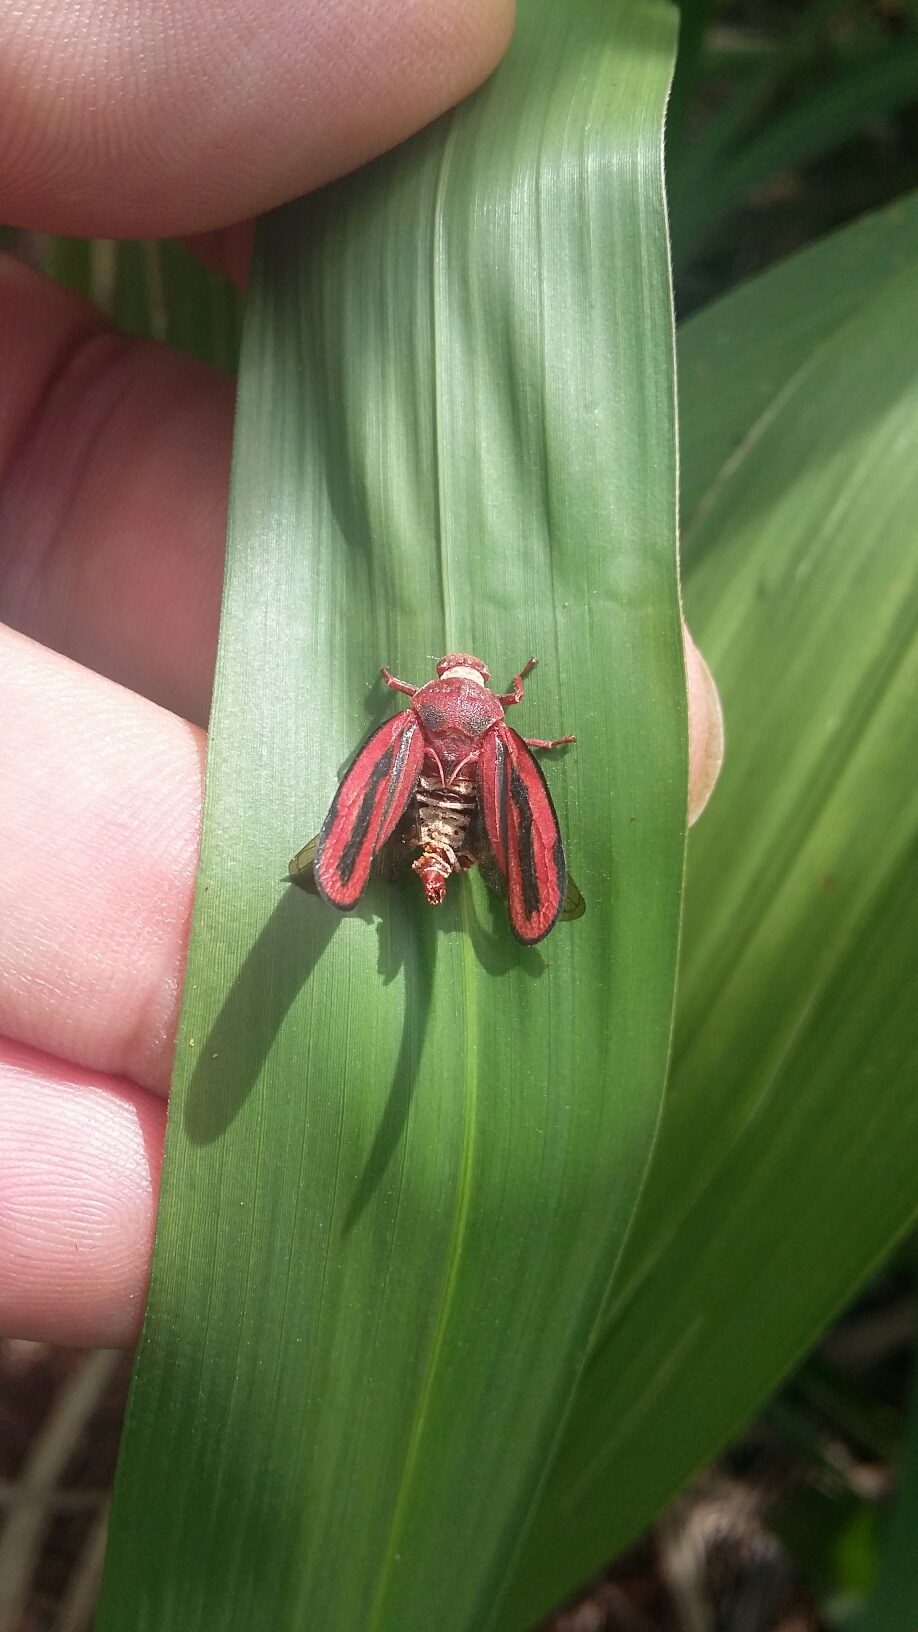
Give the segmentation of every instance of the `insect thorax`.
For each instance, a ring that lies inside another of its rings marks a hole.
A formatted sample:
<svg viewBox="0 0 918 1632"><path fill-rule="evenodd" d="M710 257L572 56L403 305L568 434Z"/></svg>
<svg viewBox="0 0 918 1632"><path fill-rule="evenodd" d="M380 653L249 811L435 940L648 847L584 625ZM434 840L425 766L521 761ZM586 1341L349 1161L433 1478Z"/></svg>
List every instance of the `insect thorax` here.
<svg viewBox="0 0 918 1632"><path fill-rule="evenodd" d="M479 739L503 717L503 709L497 698L479 682L470 678L449 677L430 682L415 694L411 704L420 719L426 741L438 752L442 764L451 759L456 763L478 744Z"/></svg>

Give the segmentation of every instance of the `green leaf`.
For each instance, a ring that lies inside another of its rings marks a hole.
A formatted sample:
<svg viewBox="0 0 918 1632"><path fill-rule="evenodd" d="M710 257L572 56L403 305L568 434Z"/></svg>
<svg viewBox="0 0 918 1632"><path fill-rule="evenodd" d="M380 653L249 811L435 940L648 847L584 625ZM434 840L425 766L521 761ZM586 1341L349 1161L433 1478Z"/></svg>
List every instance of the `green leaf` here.
<svg viewBox="0 0 918 1632"><path fill-rule="evenodd" d="M712 152L703 140L696 154L689 153L681 179L677 177L672 210L673 251L678 260L698 251L716 222L757 187L782 172L808 162L847 141L874 122L889 118L918 99L918 40L898 38L889 48L869 53L859 64L831 74L825 83L785 111L770 118L764 127L726 156L716 143ZM747 103L744 91L736 97L741 108Z"/></svg>
<svg viewBox="0 0 918 1632"><path fill-rule="evenodd" d="M708 460L706 491L687 474L696 504L685 590L687 615L722 689L728 750L720 786L689 847L685 936L671 1082L654 1158L609 1308L516 1577L503 1627L523 1627L632 1538L689 1475L734 1434L911 1224L918 1208L918 1009L913 996L918 940L918 548L918 247L915 199L872 229L858 228L759 281L689 326L682 337L684 422L701 412L722 458L726 427L717 427L709 393L765 360L768 401L756 381L721 398L735 448L722 464ZM831 324L803 319L796 305L818 267L825 274L836 316ZM885 279L861 234L890 249ZM808 336L795 359L785 343L787 330ZM843 299L839 267L859 281Z"/></svg>
<svg viewBox="0 0 918 1632"><path fill-rule="evenodd" d="M684 535L682 554L689 577L697 554L706 544L706 534L699 524L701 507L709 504L736 457L744 455L746 438L755 438L786 390L824 344L900 271L906 271L918 257L918 195L912 195L807 248L770 274L748 282L693 317L679 332L680 442L680 485Z"/></svg>
<svg viewBox="0 0 918 1632"><path fill-rule="evenodd" d="M918 1622L918 1483L918 1378L913 1375L907 1430L898 1475L898 1488L881 1547L878 1571L862 1613L855 1621L857 1632L913 1632ZM911 1253L913 1264L918 1264L918 1253L913 1242Z"/></svg>
<svg viewBox="0 0 918 1632"><path fill-rule="evenodd" d="M527 0L507 62L481 92L395 154L268 219L260 238L243 350L227 573L202 852L150 1298L120 1465L98 1632L316 1628L337 1632L485 1632L559 1433L634 1208L656 1123L669 1044L686 801L684 693L676 568L673 349L661 171L662 118L674 47L669 6ZM542 658L519 718L533 734L576 730L577 746L546 767L587 914L525 951L478 880L454 881L446 907L433 913L414 884L375 885L348 919L286 882L288 859L320 825L344 760L391 704L374 678L382 665L422 682L441 653L459 648L485 656L502 684L534 650Z"/></svg>
<svg viewBox="0 0 918 1632"><path fill-rule="evenodd" d="M678 140L688 111L688 89L681 81L685 71L679 62L674 80L674 94L678 92L676 142L668 142L668 179L672 232L678 244L684 226L688 237L694 221L703 216L703 229L721 209L722 174L761 121L781 89L800 69L812 63L814 52L824 45L826 31L844 5L844 0L809 0L789 26L756 55L750 70L722 105L705 110L699 131L683 141ZM697 17L704 0L688 0L680 9L680 59L682 52L682 35L688 27L690 57L697 53ZM713 213L707 206L708 193L718 195ZM696 84L696 96L702 88Z"/></svg>
<svg viewBox="0 0 918 1632"><path fill-rule="evenodd" d="M43 270L94 301L125 331L168 342L215 366L231 371L237 368L242 302L240 293L173 240L117 241L49 237L44 240Z"/></svg>
<svg viewBox="0 0 918 1632"><path fill-rule="evenodd" d="M679 62L674 83L673 118L668 121L670 223L676 262L698 251L716 223L760 186L789 169L807 163L915 102L918 95L918 33L909 25L889 44L889 34L867 13L853 23L845 0L811 0L770 39L755 37L755 49L743 59L735 50L714 49L700 72L699 35L703 28L707 0L682 0ZM689 100L698 103L697 131L681 140ZM735 83L725 98L724 77L732 63ZM687 61L682 62L682 35L688 43Z"/></svg>
<svg viewBox="0 0 918 1632"><path fill-rule="evenodd" d="M679 153L685 123L699 88L700 72L705 50L705 41L714 10L715 0L679 0L679 31L677 61L667 110L666 129L666 144L668 160Z"/></svg>

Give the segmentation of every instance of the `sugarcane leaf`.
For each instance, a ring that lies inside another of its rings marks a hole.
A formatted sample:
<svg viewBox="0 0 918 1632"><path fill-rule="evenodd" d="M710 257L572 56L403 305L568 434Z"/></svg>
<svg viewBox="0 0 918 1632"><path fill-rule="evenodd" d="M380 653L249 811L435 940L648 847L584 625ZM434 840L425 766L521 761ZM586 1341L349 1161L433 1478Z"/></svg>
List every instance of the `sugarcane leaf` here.
<svg viewBox="0 0 918 1632"><path fill-rule="evenodd" d="M127 1420L98 1631L329 1628L338 1632L481 1631L489 1625L564 1417L637 1197L656 1123L668 1050L679 916L686 786L685 712L676 567L672 330L661 172L662 120L676 31L668 5L524 2L509 57L483 91L398 151L263 223L243 346L228 558L202 851L149 1304ZM523 703L527 735L577 731L577 745L547 767L571 862L590 909L535 949L514 942L502 903L471 877L453 883L443 909L429 909L415 880L372 884L348 918L286 881L288 858L319 828L344 762L391 705L374 679L383 663L416 684L456 648L485 657L501 687L533 651L543 660Z"/></svg>
<svg viewBox="0 0 918 1632"><path fill-rule="evenodd" d="M694 151L688 150L683 172L676 175L672 214L673 245L677 262L697 252L717 222L756 188L771 178L798 167L843 144L874 123L888 119L915 102L918 83L918 34L913 30L887 46L862 53L859 61L833 69L809 94L778 112L772 112L761 129L726 151L707 132ZM733 97L740 115L751 106L746 90ZM830 2L828 10L842 9Z"/></svg>
<svg viewBox="0 0 918 1632"><path fill-rule="evenodd" d="M900 270L907 270L918 256L918 195L912 194L795 254L771 275L756 278L716 301L680 328L678 335L680 398L680 482L683 525L683 563L690 573L698 552L706 546L709 536L699 524L699 507L709 503L747 441L764 428L784 393L825 342Z"/></svg>
<svg viewBox="0 0 918 1632"><path fill-rule="evenodd" d="M614 1292L500 1626L521 1628L630 1540L685 1479L734 1435L912 1223L918 1210L918 1006L913 999L918 932L918 721L914 704L918 672L918 255L914 201L890 214L875 243L891 247L884 280L875 259L845 301L832 251L855 278L866 264L845 233L816 252L835 294L835 322L807 324L796 307L814 266L781 268L723 304L734 379L769 351L759 319L767 311L775 350L771 401L749 388L750 421L743 427L739 389L723 398L738 445L698 493L685 590L687 613L722 690L728 749L721 784L689 847L685 935L671 1082L651 1169ZM723 337L713 310L682 334L683 414L689 424L699 401L717 448L725 443L707 394ZM783 338L788 325L810 337L796 367Z"/></svg>

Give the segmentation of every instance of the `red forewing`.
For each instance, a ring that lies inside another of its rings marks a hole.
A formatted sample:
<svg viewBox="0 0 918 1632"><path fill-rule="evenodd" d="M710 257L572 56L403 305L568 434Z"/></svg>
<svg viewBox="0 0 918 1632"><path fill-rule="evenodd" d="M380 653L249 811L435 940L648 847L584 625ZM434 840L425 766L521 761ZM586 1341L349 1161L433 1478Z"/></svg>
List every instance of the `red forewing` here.
<svg viewBox="0 0 918 1632"><path fill-rule="evenodd" d="M487 834L497 862L506 877L511 925L519 941L535 944L551 931L563 910L567 888L566 866L558 821L542 770L522 738L503 722L486 734L479 757L479 787Z"/></svg>
<svg viewBox="0 0 918 1632"><path fill-rule="evenodd" d="M313 872L318 891L335 907L347 911L355 905L368 880L372 858L393 831L414 790L424 758L424 746L417 720L411 709L400 712L372 734L359 751L340 784L316 844Z"/></svg>

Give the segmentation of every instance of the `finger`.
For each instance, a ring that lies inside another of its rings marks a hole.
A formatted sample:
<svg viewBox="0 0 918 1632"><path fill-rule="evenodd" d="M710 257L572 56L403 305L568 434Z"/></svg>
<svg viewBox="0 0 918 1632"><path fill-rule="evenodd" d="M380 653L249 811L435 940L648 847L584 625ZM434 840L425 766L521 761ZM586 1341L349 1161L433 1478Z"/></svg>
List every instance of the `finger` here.
<svg viewBox="0 0 918 1632"><path fill-rule="evenodd" d="M127 1346L136 1341L146 1296L165 1129L164 1101L124 1081L85 1071L0 1037L0 1330L3 1334L82 1346Z"/></svg>
<svg viewBox="0 0 918 1632"><path fill-rule="evenodd" d="M0 629L0 1014L0 1034L165 1093L167 1087L178 1014L198 850L205 734L174 715L9 631Z"/></svg>
<svg viewBox="0 0 918 1632"><path fill-rule="evenodd" d="M0 256L0 537L0 620L201 724L208 718L218 628L234 403L232 380L164 346L121 337L86 303L50 281Z"/></svg>
<svg viewBox="0 0 918 1632"><path fill-rule="evenodd" d="M242 289L246 289L254 240L255 222L250 220L226 228L204 233L186 235L182 240L186 247L206 265Z"/></svg>
<svg viewBox="0 0 918 1632"><path fill-rule="evenodd" d="M245 219L324 183L399 142L471 91L491 72L506 45L512 23L511 0L272 0L254 6L210 0L144 0L127 7L119 0L74 5L72 0L24 0L0 10L0 218L11 225L82 236L167 236L207 230Z"/></svg>
<svg viewBox="0 0 918 1632"><path fill-rule="evenodd" d="M724 755L724 726L720 698L710 669L696 646L685 624L683 632L688 698L689 740L689 826L696 821L704 809L717 781Z"/></svg>

